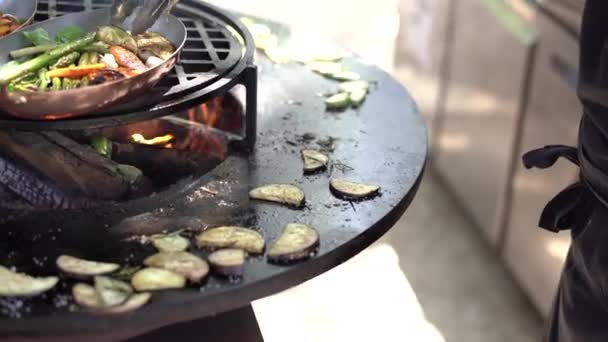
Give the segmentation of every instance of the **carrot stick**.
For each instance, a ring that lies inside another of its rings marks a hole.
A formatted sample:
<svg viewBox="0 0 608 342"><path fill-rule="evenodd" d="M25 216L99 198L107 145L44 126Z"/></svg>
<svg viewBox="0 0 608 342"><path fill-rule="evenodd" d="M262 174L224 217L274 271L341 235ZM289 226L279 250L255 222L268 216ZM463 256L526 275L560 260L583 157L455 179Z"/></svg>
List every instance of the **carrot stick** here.
<svg viewBox="0 0 608 342"><path fill-rule="evenodd" d="M77 67L59 68L52 70L47 73L47 77L51 78L55 77L74 78L80 78L82 77L103 69L106 68L106 64L100 63L99 64L95 64Z"/></svg>

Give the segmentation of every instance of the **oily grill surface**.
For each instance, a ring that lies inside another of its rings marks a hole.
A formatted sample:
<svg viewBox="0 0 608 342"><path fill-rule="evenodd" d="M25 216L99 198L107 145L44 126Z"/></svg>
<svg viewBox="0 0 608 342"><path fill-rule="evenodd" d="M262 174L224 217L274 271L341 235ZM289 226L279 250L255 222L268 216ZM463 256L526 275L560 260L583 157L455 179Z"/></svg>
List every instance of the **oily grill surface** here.
<svg viewBox="0 0 608 342"><path fill-rule="evenodd" d="M4 265L15 265L22 271L36 275L56 274L54 263L56 256L63 253L96 260L136 265L154 250L122 239L137 234L151 234L166 230L191 229L194 233L211 226L231 224L256 227L270 243L288 222L301 222L315 227L321 235L318 254L308 261L288 266L272 266L262 257L248 259L241 281L222 280L212 276L203 286L155 293L150 303L134 313L116 316L103 316L77 311L70 307L69 287L62 287L39 298L24 301L0 300L0 336L50 340L91 339L114 339L133 336L158 327L219 313L246 305L252 301L298 284L326 271L353 256L369 245L390 228L407 208L418 186L426 157L426 130L412 100L399 84L379 69L347 61L351 68L364 78L379 82L360 109L326 113L323 98L317 94L335 91L336 83L324 79L299 65L270 65L266 60L259 60L259 141L251 154L231 156L211 172L173 192L155 196L133 203L87 211L49 212L5 218L0 227L0 262ZM269 183L291 183L299 185L306 193L306 208L299 210L248 200L249 189ZM381 196L367 202L351 203L337 199L331 195L328 184L330 177L340 177L382 186ZM320 146L334 150L330 154L333 164L327 172L312 176L303 176L300 148ZM193 252L205 256L203 252L193 248Z"/></svg>

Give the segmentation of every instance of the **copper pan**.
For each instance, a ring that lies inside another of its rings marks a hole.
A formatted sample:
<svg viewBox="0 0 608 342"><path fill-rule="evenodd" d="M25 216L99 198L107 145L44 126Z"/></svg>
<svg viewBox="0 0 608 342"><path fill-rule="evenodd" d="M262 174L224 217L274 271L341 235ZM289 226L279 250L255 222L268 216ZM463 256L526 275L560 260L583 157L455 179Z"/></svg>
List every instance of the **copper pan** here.
<svg viewBox="0 0 608 342"><path fill-rule="evenodd" d="M158 32L171 41L176 48L175 52L163 63L136 76L98 85L68 90L41 92L8 92L5 88L0 89L0 111L18 118L33 120L44 120L63 119L90 114L124 99L140 96L153 86L174 67L179 54L185 43L187 34L185 26L175 17L171 15L162 15L149 31ZM108 8L71 14L29 26L28 30L41 27L47 30L51 36L64 27L70 25L78 26L85 32L92 32L100 26L108 24L110 19ZM16 49L29 46L21 34L16 34L0 41L0 66L10 60L9 52ZM124 28L128 30L130 25L130 20L126 20Z"/></svg>
<svg viewBox="0 0 608 342"><path fill-rule="evenodd" d="M33 20L36 13L37 6L38 0L0 0L0 12L11 15L23 21L22 22L21 26L16 30L12 32L7 35L0 37L0 40L8 37L12 35L31 23Z"/></svg>

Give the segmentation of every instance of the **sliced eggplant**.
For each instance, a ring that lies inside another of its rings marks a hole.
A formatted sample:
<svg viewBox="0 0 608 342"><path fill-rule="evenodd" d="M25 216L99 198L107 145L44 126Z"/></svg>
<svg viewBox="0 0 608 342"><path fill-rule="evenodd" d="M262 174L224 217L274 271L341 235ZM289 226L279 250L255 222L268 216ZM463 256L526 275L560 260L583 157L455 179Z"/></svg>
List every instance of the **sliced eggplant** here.
<svg viewBox="0 0 608 342"><path fill-rule="evenodd" d="M25 274L14 272L0 265L0 296L11 297L29 297L38 295L55 287L58 282L59 278L53 276L36 278Z"/></svg>
<svg viewBox="0 0 608 342"><path fill-rule="evenodd" d="M346 92L342 92L344 93L339 93L331 96L326 99L325 102L327 109L332 109L337 110L346 109L350 104L350 94Z"/></svg>
<svg viewBox="0 0 608 342"><path fill-rule="evenodd" d="M335 80L342 81L355 81L360 80L360 75L355 72L351 71L343 71L345 70L337 72L331 74L327 76Z"/></svg>
<svg viewBox="0 0 608 342"><path fill-rule="evenodd" d="M216 249L221 248L235 248L242 249L251 254L259 254L263 252L265 244L264 238L261 234L254 230L246 228L233 226L225 226L209 229L200 234L196 237L197 245L200 247L204 247Z"/></svg>
<svg viewBox="0 0 608 342"><path fill-rule="evenodd" d="M112 263L105 263L86 260L66 255L60 255L56 261L56 264L59 269L66 274L75 278L82 279L111 273L119 269L120 265Z"/></svg>
<svg viewBox="0 0 608 342"><path fill-rule="evenodd" d="M209 264L205 261L197 256L187 252L180 251L176 252L164 252L158 253L149 257L144 260L144 265L151 267L162 268L180 274L189 280L194 283L199 283L206 277L209 272Z"/></svg>
<svg viewBox="0 0 608 342"><path fill-rule="evenodd" d="M152 267L147 267L135 273L131 280L131 283L134 289L138 291L149 291L171 289L176 289L185 287L186 281L185 277L180 274L164 269Z"/></svg>
<svg viewBox="0 0 608 342"><path fill-rule="evenodd" d="M359 90L355 90L350 93L350 102L353 107L359 107L364 101L367 95L367 91L362 89L357 89Z"/></svg>
<svg viewBox="0 0 608 342"><path fill-rule="evenodd" d="M360 200L370 198L378 194L380 187L375 185L371 185L358 183L353 182L342 179L332 179L330 182L330 188L333 193L338 197L343 199L352 200Z"/></svg>
<svg viewBox="0 0 608 342"><path fill-rule="evenodd" d="M368 82L364 80L357 80L355 81L349 81L343 82L339 84L339 91L342 92L346 92L350 93L356 90L364 90L367 92L369 88L369 82Z"/></svg>
<svg viewBox="0 0 608 342"><path fill-rule="evenodd" d="M244 269L246 254L244 250L230 248L232 249L224 249L216 251L209 255L208 259L214 272L221 275L228 276L242 276Z"/></svg>
<svg viewBox="0 0 608 342"><path fill-rule="evenodd" d="M260 187L259 187L250 191L249 194L250 198L285 204L299 208L304 205L305 195L302 189L294 185L286 184L272 184Z"/></svg>
<svg viewBox="0 0 608 342"><path fill-rule="evenodd" d="M102 305L107 307L116 306L125 302L133 294L133 290L129 284L125 282L107 277L103 276L96 276L94 281L97 294Z"/></svg>
<svg viewBox="0 0 608 342"><path fill-rule="evenodd" d="M151 294L146 292L134 294L128 298L125 302L119 305L110 307L105 306L101 300L95 288L89 284L79 283L73 286L72 291L73 298L77 304L94 312L110 314L119 314L133 311L145 305L151 299Z"/></svg>
<svg viewBox="0 0 608 342"><path fill-rule="evenodd" d="M304 172L307 173L315 172L324 169L327 165L329 161L329 157L319 151L309 149L305 149L301 151L304 164Z"/></svg>
<svg viewBox="0 0 608 342"><path fill-rule="evenodd" d="M188 248L190 244L189 240L183 237L178 234L170 234L166 235L162 235L152 236L151 239L152 243L157 250L161 252L177 252L184 251Z"/></svg>
<svg viewBox="0 0 608 342"><path fill-rule="evenodd" d="M301 260L309 258L319 244L319 233L313 228L304 224L298 223L289 223L284 227L283 231L279 237L270 248L268 255L268 261L274 263L287 263Z"/></svg>
<svg viewBox="0 0 608 342"><path fill-rule="evenodd" d="M338 74L344 71L344 67L342 63L337 62L319 61L314 61L306 64L306 67L315 72L326 76L330 76L334 74Z"/></svg>

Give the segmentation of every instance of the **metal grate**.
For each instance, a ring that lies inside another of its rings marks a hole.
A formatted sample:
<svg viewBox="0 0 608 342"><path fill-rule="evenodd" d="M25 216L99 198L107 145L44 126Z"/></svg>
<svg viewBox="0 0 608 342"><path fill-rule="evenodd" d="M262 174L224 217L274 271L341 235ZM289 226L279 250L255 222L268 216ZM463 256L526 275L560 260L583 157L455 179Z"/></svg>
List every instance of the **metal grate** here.
<svg viewBox="0 0 608 342"><path fill-rule="evenodd" d="M187 5L178 4L173 12L184 24L187 28L188 36L185 46L181 54L179 63L170 74L161 81L158 86L172 88L169 92L173 95L191 90L202 86L213 78L226 72L238 62L242 56L243 46L235 36L226 27L219 19L205 14ZM110 7L112 0L40 0L38 4L38 10L34 21L42 21L69 13Z"/></svg>

